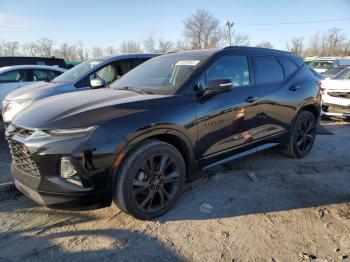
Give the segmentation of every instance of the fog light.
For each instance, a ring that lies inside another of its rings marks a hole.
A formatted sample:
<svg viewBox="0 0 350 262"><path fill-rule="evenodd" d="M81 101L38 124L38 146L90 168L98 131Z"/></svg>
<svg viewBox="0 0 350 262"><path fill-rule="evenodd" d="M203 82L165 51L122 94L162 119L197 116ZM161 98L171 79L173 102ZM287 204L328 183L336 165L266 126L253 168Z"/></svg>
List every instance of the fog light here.
<svg viewBox="0 0 350 262"><path fill-rule="evenodd" d="M77 172L75 168L70 159L64 158L62 158L60 164L60 176L66 179L69 178L73 177Z"/></svg>

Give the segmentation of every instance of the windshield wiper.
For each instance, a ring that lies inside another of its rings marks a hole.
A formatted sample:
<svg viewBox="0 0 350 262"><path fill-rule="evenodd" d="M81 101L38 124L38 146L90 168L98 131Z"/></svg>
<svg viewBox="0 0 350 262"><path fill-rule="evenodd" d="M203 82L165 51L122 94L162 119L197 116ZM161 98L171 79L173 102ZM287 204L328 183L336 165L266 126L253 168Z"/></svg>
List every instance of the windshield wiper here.
<svg viewBox="0 0 350 262"><path fill-rule="evenodd" d="M134 88L127 86L125 86L119 89L120 90L124 90L131 91L141 94L154 94L153 92L144 90L145 89L140 89Z"/></svg>

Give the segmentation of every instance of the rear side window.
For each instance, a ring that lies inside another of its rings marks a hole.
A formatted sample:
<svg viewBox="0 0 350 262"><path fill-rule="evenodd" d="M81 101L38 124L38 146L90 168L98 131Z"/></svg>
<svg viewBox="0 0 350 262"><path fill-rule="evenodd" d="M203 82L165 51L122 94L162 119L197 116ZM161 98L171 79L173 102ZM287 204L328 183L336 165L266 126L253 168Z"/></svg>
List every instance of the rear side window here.
<svg viewBox="0 0 350 262"><path fill-rule="evenodd" d="M278 58L279 61L282 65L284 70L285 78L287 78L296 71L298 67L293 62L288 59L284 58Z"/></svg>
<svg viewBox="0 0 350 262"><path fill-rule="evenodd" d="M256 69L256 82L259 84L273 82L281 81L284 80L284 75L283 70L281 65L276 58L270 57L256 57L254 58Z"/></svg>

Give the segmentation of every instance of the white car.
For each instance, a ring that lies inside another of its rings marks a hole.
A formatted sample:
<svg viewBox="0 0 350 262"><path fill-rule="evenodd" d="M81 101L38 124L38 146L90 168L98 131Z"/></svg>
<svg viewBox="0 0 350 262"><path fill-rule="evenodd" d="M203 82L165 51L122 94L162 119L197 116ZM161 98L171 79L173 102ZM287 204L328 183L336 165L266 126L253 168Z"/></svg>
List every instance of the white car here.
<svg viewBox="0 0 350 262"><path fill-rule="evenodd" d="M350 116L350 67L343 70L331 79L322 80L322 116L331 116L349 118Z"/></svg>
<svg viewBox="0 0 350 262"><path fill-rule="evenodd" d="M50 81L61 74L67 70L54 66L32 65L19 65L13 66L0 67L0 113L2 109L2 102L6 95L12 91L19 88L29 84L33 82L42 81Z"/></svg>
<svg viewBox="0 0 350 262"><path fill-rule="evenodd" d="M340 58L342 57L335 57L329 58L323 57L325 58L321 58L313 60L309 62L308 63L309 66L313 68L316 72L321 73L321 74L332 68L339 66L350 66L350 58L346 57Z"/></svg>

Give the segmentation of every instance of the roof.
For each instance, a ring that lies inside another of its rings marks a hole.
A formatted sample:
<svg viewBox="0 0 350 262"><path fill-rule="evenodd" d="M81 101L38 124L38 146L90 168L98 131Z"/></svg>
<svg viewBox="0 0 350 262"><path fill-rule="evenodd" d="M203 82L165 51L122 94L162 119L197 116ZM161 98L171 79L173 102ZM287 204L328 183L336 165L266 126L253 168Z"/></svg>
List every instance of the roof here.
<svg viewBox="0 0 350 262"><path fill-rule="evenodd" d="M122 54L106 56L101 57L92 59L88 59L88 61L91 61L98 60L106 62L109 61L125 59L142 58L152 58L161 55L161 54L143 53L137 53L135 54Z"/></svg>
<svg viewBox="0 0 350 262"><path fill-rule="evenodd" d="M14 66L8 66L2 67L0 68L0 72L2 72L12 70L29 69L40 69L53 70L57 71L62 72L66 71L66 69L61 68L57 66L53 66L37 65L18 65Z"/></svg>

